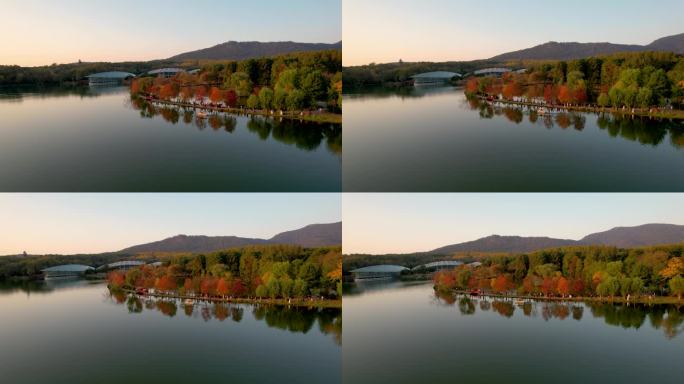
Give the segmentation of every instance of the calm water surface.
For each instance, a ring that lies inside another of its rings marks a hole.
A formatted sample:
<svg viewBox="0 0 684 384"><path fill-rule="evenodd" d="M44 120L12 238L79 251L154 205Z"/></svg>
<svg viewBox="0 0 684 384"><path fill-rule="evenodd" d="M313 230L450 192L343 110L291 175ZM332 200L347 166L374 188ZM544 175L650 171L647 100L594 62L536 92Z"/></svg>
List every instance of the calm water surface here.
<svg viewBox="0 0 684 384"><path fill-rule="evenodd" d="M579 113L566 113L545 117L511 108L493 108L469 103L460 88L438 87L346 95L344 108L345 137L343 183L345 191L450 191L454 192L581 191L684 191L684 124Z"/></svg>
<svg viewBox="0 0 684 384"><path fill-rule="evenodd" d="M604 304L558 303L533 302L518 306L511 301L458 297L437 297L429 283L376 282L347 286L345 292L343 313L345 325L343 364L343 382L351 384L376 383L610 383L679 383L684 373L684 309L667 306L632 306Z"/></svg>
<svg viewBox="0 0 684 384"><path fill-rule="evenodd" d="M26 286L0 285L0 383L179 383L211 382L216 383L339 383L341 379L341 310L292 309L266 306L198 304L186 307L179 302L152 300L121 295L112 296L103 283L72 281Z"/></svg>
<svg viewBox="0 0 684 384"><path fill-rule="evenodd" d="M341 187L341 169L342 133L340 125L306 123L227 115L199 120L192 110L165 108L151 108L132 102L125 87L96 89L55 90L36 92L0 90L0 191L180 191L339 191Z"/></svg>

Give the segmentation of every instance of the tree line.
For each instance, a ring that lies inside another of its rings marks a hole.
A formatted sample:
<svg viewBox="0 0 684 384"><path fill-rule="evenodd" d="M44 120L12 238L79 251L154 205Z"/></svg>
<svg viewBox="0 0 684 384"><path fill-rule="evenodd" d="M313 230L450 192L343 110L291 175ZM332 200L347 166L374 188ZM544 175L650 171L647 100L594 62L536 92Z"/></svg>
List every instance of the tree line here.
<svg viewBox="0 0 684 384"><path fill-rule="evenodd" d="M519 99L526 101L543 101L549 104L580 105L597 105L603 107L647 108L673 106L681 109L684 105L684 56L672 53L656 52L643 52L619 54L568 61L546 62L533 62L527 63L525 73L507 73L501 78L488 77L470 78L466 85L466 91L470 96L475 94L501 96L506 100Z"/></svg>
<svg viewBox="0 0 684 384"><path fill-rule="evenodd" d="M125 271L111 271L107 278L111 289L153 289L160 292L189 296L209 298L219 297L250 298L256 297L278 299L315 297L334 298L341 298L341 281L342 269L341 251L340 247L308 249L297 246L278 245L274 246L256 246L231 249L207 254L173 256L156 267L147 265Z"/></svg>
<svg viewBox="0 0 684 384"><path fill-rule="evenodd" d="M104 62L94 63L84 63L54 64L47 66L32 67L10 66L0 66L0 86L21 85L31 85L40 86L68 84L83 82L88 75L101 72L116 71L128 72L136 74L147 72L156 68L177 65L175 62L161 61L151 61L149 62L133 62L111 63Z"/></svg>
<svg viewBox="0 0 684 384"><path fill-rule="evenodd" d="M350 88L350 89L385 85L402 84L411 80L411 76L421 73L437 71L447 71L459 73L468 73L481 68L490 67L500 63L489 61L455 62L434 63L426 62L406 63L401 61L394 63L377 64L373 63L361 66L345 67L343 80L345 89Z"/></svg>
<svg viewBox="0 0 684 384"><path fill-rule="evenodd" d="M334 112L340 112L342 103L342 81L341 52L336 50L311 52L284 55L271 58L250 59L242 61L212 62L204 65L197 74L184 72L168 79L160 77L144 77L133 79L130 92L135 95L142 94L165 100L179 100L185 102L204 102L207 98L213 103L228 107L244 107L252 109L299 111L317 108L323 106Z"/></svg>
<svg viewBox="0 0 684 384"><path fill-rule="evenodd" d="M489 256L482 259L482 266L474 267L464 265L450 271L437 272L434 276L436 290L480 290L502 294L516 293L533 296L558 297L578 296L583 297L623 297L645 295L676 295L680 300L684 292L684 245L675 245L628 249L605 246L571 247L540 251L526 254Z"/></svg>
<svg viewBox="0 0 684 384"><path fill-rule="evenodd" d="M71 264L81 264L96 267L102 265L124 260L134 257L133 255L118 253L104 253L101 254L61 255L10 255L0 257L0 280L16 278L26 279L27 278L37 278L42 277L41 270L47 268L58 265ZM155 261L155 255L142 255L135 258L144 261Z"/></svg>

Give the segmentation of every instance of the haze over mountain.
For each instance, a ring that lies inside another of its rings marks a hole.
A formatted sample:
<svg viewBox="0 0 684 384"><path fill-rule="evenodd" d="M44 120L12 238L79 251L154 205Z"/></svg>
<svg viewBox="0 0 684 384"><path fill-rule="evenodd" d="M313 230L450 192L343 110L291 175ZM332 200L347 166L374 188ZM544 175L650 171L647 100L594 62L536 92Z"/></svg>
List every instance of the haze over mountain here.
<svg viewBox="0 0 684 384"><path fill-rule="evenodd" d="M534 237L504 236L494 235L472 241L445 246L426 252L430 254L451 254L459 252L491 252L520 253L531 252L544 249L568 246L595 245L610 245L624 248L671 244L684 242L684 226L668 224L648 224L634 227L617 227L607 231L590 234L579 240L560 239L545 237Z"/></svg>
<svg viewBox="0 0 684 384"><path fill-rule="evenodd" d="M196 253L216 251L234 247L267 244L289 244L307 247L337 246L342 244L342 222L309 225L299 229L280 233L269 239L247 238L232 236L200 236L178 235L159 241L129 247L119 252L132 254L148 252L189 252Z"/></svg>
<svg viewBox="0 0 684 384"><path fill-rule="evenodd" d="M666 52L672 52L680 54L684 54L684 34L679 34L658 39L647 45L635 45L615 44L607 42L589 43L567 42L549 42L530 48L502 54L491 58L491 60L499 61L522 60L568 60L579 59L593 56L627 52L661 51Z"/></svg>
<svg viewBox="0 0 684 384"><path fill-rule="evenodd" d="M277 42L258 42L254 41L246 42L229 41L212 47L179 54L168 59L173 61L194 60L242 60L273 56L284 54L299 52L330 50L334 49L337 50L342 50L342 41L332 44L322 43L301 43L289 41Z"/></svg>

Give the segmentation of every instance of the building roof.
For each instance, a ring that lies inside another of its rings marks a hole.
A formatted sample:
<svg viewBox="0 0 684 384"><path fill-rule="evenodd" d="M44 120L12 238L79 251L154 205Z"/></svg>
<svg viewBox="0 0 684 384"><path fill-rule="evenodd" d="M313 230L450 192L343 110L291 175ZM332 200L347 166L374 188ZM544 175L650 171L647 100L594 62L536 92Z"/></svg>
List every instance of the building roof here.
<svg viewBox="0 0 684 384"><path fill-rule="evenodd" d="M71 264L66 265L60 265L47 268L43 269L42 272L83 272L94 269L93 267L85 265Z"/></svg>
<svg viewBox="0 0 684 384"><path fill-rule="evenodd" d="M371 266L356 269L349 272L356 273L400 273L401 271L408 270L408 268L402 266L394 265L377 265Z"/></svg>
<svg viewBox="0 0 684 384"><path fill-rule="evenodd" d="M511 70L506 68L486 68L484 69L474 71L475 76L476 75L493 74L499 74L511 72Z"/></svg>
<svg viewBox="0 0 684 384"><path fill-rule="evenodd" d="M120 262L116 262L108 264L107 264L99 268L116 268L125 267L138 266L145 265L145 262L141 261L118 261Z"/></svg>
<svg viewBox="0 0 684 384"><path fill-rule="evenodd" d="M117 79L124 79L130 77L135 77L135 74L127 72L113 71L109 71L111 72L105 72L97 73L86 76L88 78L96 78Z"/></svg>
<svg viewBox="0 0 684 384"><path fill-rule="evenodd" d="M436 72L431 72L418 74L413 76L411 76L411 78L418 79L424 78L433 79L450 79L454 77L461 77L462 75L458 73L443 71L434 71Z"/></svg>
<svg viewBox="0 0 684 384"><path fill-rule="evenodd" d="M181 68L160 68L162 69L157 69L147 72L147 74L156 75L154 74L170 73L174 73L185 72L185 70Z"/></svg>
<svg viewBox="0 0 684 384"><path fill-rule="evenodd" d="M414 266L413 270L424 268L426 269L444 267L455 267L459 266L463 264L463 262L459 261L450 260L448 261L440 261L429 263L415 267Z"/></svg>

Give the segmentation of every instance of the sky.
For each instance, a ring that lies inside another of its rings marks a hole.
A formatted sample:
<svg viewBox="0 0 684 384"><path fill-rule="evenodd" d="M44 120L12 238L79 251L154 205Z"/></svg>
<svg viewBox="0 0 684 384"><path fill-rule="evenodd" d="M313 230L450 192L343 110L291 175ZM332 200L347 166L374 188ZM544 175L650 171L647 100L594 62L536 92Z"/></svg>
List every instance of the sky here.
<svg viewBox="0 0 684 384"><path fill-rule="evenodd" d="M591 233L608 230L620 226L633 226L652 223L663 223L684 225L684 194L343 194L343 253L348 254L360 253L369 254L408 253L432 250L442 246L473 240L492 235L543 236L578 240Z"/></svg>
<svg viewBox="0 0 684 384"><path fill-rule="evenodd" d="M297 229L310 224L339 222L341 218L340 194L260 194L256 193L240 194L188 194L0 194L0 255L19 254L24 251L30 254L60 254L95 253L115 251L134 245L159 240L180 234L217 236L230 235L245 237L269 238L280 232Z"/></svg>
<svg viewBox="0 0 684 384"><path fill-rule="evenodd" d="M0 65L36 66L83 61L143 61L167 58L183 52L209 47L228 41L286 41L330 43L341 41L341 0L143 0L2 0L0 30Z"/></svg>
<svg viewBox="0 0 684 384"><path fill-rule="evenodd" d="M343 16L344 66L378 63L405 61L464 61L489 58L503 53L527 48L550 41L605 42L632 44L647 44L659 38L684 32L684 0L583 0L564 1L550 0L489 0L483 1L457 0L343 0Z"/></svg>

